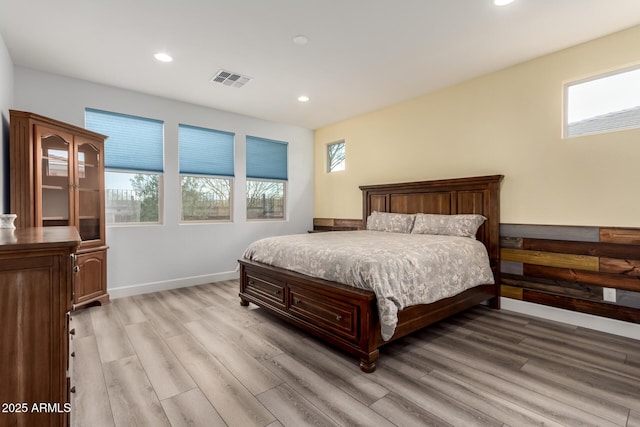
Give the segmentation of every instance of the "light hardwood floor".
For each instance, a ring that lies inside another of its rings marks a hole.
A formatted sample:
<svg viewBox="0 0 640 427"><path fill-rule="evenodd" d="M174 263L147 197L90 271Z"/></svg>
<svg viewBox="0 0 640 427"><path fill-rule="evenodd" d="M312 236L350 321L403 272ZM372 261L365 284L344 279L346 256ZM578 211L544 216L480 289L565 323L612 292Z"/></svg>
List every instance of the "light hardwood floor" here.
<svg viewBox="0 0 640 427"><path fill-rule="evenodd" d="M620 337L480 306L382 348L377 370L371 374L361 373L356 359L332 349L254 306L240 307L237 281L229 281L114 300L109 304L80 311L73 315L74 338L73 381L77 391L72 397L72 423L76 426L329 426L531 426L640 426L640 342Z"/></svg>

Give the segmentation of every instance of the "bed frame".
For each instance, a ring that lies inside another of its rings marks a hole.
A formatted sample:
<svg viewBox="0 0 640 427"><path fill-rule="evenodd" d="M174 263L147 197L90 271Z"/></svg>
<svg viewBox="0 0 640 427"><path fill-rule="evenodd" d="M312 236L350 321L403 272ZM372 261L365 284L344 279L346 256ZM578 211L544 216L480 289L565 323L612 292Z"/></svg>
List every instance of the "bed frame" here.
<svg viewBox="0 0 640 427"><path fill-rule="evenodd" d="M503 175L487 176L392 184L361 186L363 201L363 225L371 212L454 214L481 214L488 218L478 231L476 238L484 243L488 251L491 266L495 279L495 284L480 285L454 296L433 303L408 307L398 313L398 324L392 339L384 342L381 337L375 296L373 292L359 289L248 260L240 259L240 293L241 305L246 306L251 302L337 347L359 357L361 370L368 373L375 370L380 346L488 300L490 306L497 309L500 305L499 212L499 188Z"/></svg>

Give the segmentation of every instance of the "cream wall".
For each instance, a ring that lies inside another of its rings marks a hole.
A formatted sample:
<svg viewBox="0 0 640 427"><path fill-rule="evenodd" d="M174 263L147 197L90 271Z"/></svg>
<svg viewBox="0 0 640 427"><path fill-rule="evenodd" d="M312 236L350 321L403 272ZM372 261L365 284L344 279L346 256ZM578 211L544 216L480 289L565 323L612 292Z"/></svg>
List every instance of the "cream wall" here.
<svg viewBox="0 0 640 427"><path fill-rule="evenodd" d="M640 227L640 129L566 139L562 139L563 83L613 69L640 63L637 46L640 42L640 26L462 83L446 89L316 130L315 135L315 217L361 218L361 195L359 185L493 174L505 174L502 190L501 222L508 223L615 226ZM346 171L326 174L326 144L342 139L346 141Z"/></svg>

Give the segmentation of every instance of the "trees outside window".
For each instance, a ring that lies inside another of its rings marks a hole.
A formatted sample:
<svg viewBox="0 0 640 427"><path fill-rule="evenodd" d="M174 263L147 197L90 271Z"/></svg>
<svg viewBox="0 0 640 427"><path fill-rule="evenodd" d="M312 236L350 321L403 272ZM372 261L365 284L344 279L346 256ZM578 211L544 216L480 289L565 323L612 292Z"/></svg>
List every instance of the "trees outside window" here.
<svg viewBox="0 0 640 427"><path fill-rule="evenodd" d="M247 179L247 219L285 219L285 181L253 180Z"/></svg>
<svg viewBox="0 0 640 427"><path fill-rule="evenodd" d="M327 145L327 168L328 172L333 172L345 170L346 163L345 162L345 142L343 141L334 143Z"/></svg>

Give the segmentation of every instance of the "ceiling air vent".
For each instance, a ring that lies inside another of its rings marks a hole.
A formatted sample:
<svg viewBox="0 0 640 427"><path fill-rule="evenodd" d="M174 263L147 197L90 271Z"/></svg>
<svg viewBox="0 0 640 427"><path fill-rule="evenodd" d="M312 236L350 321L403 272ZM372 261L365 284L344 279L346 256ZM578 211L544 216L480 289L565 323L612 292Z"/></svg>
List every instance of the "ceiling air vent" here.
<svg viewBox="0 0 640 427"><path fill-rule="evenodd" d="M228 86L239 88L243 86L247 83L253 79L251 77L245 76L235 73L223 70L219 70L216 74L211 80L213 82L222 84Z"/></svg>

